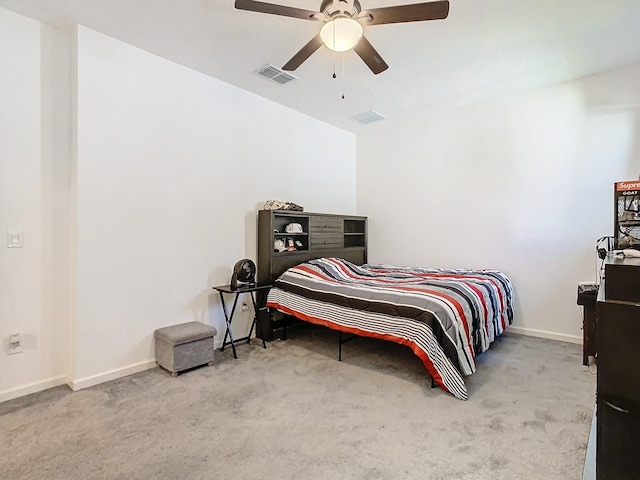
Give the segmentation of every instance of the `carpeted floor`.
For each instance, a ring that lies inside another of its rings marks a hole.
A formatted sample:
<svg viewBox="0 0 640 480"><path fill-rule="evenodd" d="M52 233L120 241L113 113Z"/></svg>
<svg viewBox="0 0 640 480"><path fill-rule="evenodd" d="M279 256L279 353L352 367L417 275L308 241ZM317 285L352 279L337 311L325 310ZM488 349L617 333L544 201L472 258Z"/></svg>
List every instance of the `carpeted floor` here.
<svg viewBox="0 0 640 480"><path fill-rule="evenodd" d="M595 378L582 365L580 346L507 333L478 358L478 372L467 379L470 397L467 401L458 400L439 389L431 389L423 366L407 347L370 339L357 339L343 346L343 362L337 362L337 333L308 325L291 328L289 341L271 341L265 351L256 343L239 347L236 361L230 351L216 352L215 366L196 369L174 378L158 368L77 392L61 387L0 404L0 478L13 480L126 479L416 479L427 480L506 479L581 480L595 397Z"/></svg>

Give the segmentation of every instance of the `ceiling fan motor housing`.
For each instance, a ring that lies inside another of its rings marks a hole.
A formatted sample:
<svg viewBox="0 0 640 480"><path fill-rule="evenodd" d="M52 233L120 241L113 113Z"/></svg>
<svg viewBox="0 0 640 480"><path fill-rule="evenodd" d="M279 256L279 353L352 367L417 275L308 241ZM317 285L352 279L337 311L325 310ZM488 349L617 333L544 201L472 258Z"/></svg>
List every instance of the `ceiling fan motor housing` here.
<svg viewBox="0 0 640 480"><path fill-rule="evenodd" d="M320 11L328 18L338 15L344 15L352 17L356 17L361 11L361 6L358 0L349 1L341 0L323 0L320 7Z"/></svg>

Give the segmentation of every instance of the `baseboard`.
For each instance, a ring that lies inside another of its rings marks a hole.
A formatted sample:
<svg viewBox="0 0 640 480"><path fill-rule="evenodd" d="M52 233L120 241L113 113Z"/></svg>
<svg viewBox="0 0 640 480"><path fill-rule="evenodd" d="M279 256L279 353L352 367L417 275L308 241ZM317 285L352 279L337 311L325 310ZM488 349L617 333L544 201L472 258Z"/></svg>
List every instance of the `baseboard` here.
<svg viewBox="0 0 640 480"><path fill-rule="evenodd" d="M115 369L99 374L78 379L75 379L70 376L63 376L37 382L30 384L17 387L0 392L0 402L3 402L58 386L66 384L74 391L76 391L130 375L154 368L156 364L155 360L147 360L126 367ZM218 340L213 344L216 351L222 346L222 340Z"/></svg>
<svg viewBox="0 0 640 480"><path fill-rule="evenodd" d="M582 344L583 340L582 336L577 336L565 334L561 334L542 330L530 329L522 327L511 326L507 328L507 332L523 335L566 342L571 343L578 344Z"/></svg>
<svg viewBox="0 0 640 480"><path fill-rule="evenodd" d="M0 392L0 402L11 400L16 398L35 393L51 388L66 384L67 382L67 377L61 376L28 384L10 389Z"/></svg>
<svg viewBox="0 0 640 480"><path fill-rule="evenodd" d="M113 380L154 368L156 365L155 360L149 360L121 368L112 370L99 374L78 379L74 379L70 377L66 379L66 382L73 391L77 391L86 388L109 381Z"/></svg>

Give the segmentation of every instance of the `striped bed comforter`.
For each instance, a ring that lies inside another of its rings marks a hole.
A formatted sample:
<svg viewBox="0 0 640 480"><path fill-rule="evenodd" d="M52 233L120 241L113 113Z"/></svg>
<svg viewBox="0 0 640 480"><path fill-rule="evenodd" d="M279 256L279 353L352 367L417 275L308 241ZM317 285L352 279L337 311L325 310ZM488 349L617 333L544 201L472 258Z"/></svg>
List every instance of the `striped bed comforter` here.
<svg viewBox="0 0 640 480"><path fill-rule="evenodd" d="M463 377L471 374L476 370L475 357L489 348L490 344L513 322L513 290L511 282L503 273L494 270L430 269L370 264L359 266L338 258L319 258L290 268L277 279L268 295L267 306L307 321L345 332L387 340L408 346L419 357L434 380L446 391L461 399L466 399L468 395Z"/></svg>

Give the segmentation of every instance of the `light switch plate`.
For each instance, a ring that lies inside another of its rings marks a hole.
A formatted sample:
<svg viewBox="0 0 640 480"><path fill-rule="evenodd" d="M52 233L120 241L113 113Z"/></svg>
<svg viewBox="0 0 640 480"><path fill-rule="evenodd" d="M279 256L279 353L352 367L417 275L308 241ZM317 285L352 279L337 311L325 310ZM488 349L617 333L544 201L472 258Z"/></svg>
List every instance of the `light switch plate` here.
<svg viewBox="0 0 640 480"><path fill-rule="evenodd" d="M24 232L20 230L7 230L7 248L20 248L24 247Z"/></svg>

